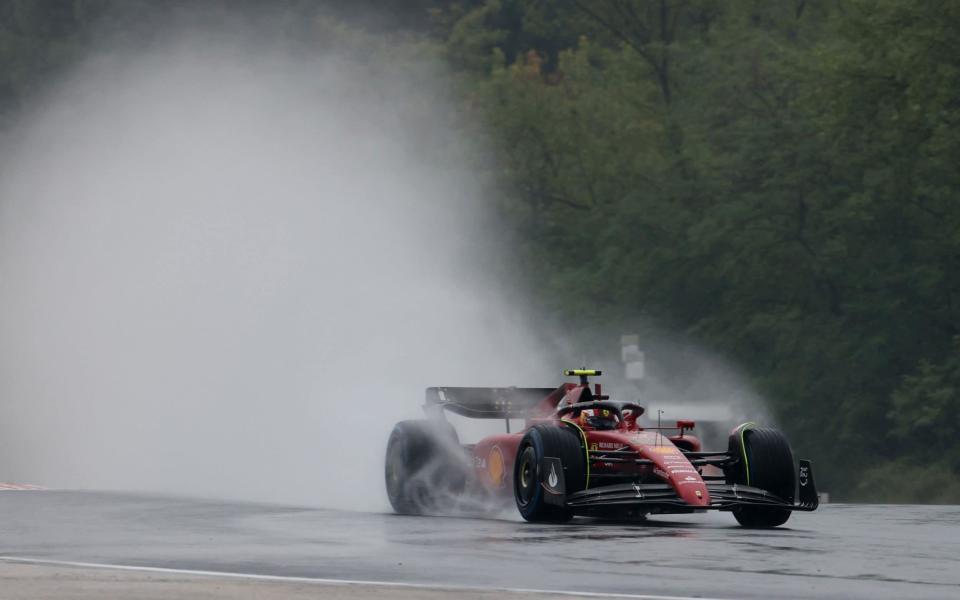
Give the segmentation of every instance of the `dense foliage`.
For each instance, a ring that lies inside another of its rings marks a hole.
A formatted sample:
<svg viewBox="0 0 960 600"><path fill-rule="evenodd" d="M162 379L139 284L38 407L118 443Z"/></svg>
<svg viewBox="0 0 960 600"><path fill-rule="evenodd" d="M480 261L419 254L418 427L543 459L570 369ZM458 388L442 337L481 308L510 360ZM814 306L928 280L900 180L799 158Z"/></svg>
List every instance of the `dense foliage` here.
<svg viewBox="0 0 960 600"><path fill-rule="evenodd" d="M960 2L900 0L530 0L416 1L398 15L389 2L282 2L278 7L297 23L332 17L375 32L378 43L428 44L450 64L463 113L482 124L498 160L478 165L498 192L499 210L516 240L519 269L540 301L558 320L568 318L586 328L647 318L692 336L746 368L803 454L830 468L819 469L824 486L843 498L960 501L960 132ZM122 31L150 14L183 10L185 2L151 3L53 0L6 2L0 10L0 114L9 119L55 71L69 65L97 30ZM257 3L213 3L213 9L235 13ZM385 39L391 22L404 31Z"/></svg>

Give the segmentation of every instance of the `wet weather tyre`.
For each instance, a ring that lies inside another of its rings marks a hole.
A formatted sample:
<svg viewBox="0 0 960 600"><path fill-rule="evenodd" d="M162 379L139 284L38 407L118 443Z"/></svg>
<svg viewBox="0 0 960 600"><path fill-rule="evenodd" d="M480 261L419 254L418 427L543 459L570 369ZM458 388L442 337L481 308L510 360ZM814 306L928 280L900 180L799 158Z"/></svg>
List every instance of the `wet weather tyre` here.
<svg viewBox="0 0 960 600"><path fill-rule="evenodd" d="M465 488L468 473L467 468L468 462L461 449L456 431L450 424L444 421L422 420L410 420L397 423L388 440L385 462L385 481L388 498L396 513L417 515L439 512L449 508Z"/></svg>
<svg viewBox="0 0 960 600"><path fill-rule="evenodd" d="M727 483L747 485L765 490L792 504L794 500L796 485L796 475L792 450L784 435L778 430L770 428L748 428L742 431L738 429L729 437L728 452L740 457L740 461L726 472ZM782 525L790 518L791 511L787 509L758 506L739 506L732 510L734 517L742 526L750 528L770 528Z"/></svg>
<svg viewBox="0 0 960 600"><path fill-rule="evenodd" d="M579 433L568 426L544 423L533 426L523 437L519 446L514 468L514 495L519 512L524 519L531 522L564 522L570 520L573 515L570 509L546 502L546 493L541 482L540 466L544 457L559 458L564 473L565 493L569 494L586 489L586 455Z"/></svg>

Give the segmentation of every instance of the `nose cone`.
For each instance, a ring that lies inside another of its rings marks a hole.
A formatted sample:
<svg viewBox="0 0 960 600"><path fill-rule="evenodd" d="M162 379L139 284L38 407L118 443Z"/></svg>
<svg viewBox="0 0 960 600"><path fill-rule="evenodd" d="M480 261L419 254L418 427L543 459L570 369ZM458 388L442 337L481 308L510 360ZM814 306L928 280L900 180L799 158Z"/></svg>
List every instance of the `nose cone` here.
<svg viewBox="0 0 960 600"><path fill-rule="evenodd" d="M710 506L710 497L706 485L698 472L680 450L672 445L644 446L641 450L641 455L655 463L655 473L669 482L683 501L687 504L693 506Z"/></svg>

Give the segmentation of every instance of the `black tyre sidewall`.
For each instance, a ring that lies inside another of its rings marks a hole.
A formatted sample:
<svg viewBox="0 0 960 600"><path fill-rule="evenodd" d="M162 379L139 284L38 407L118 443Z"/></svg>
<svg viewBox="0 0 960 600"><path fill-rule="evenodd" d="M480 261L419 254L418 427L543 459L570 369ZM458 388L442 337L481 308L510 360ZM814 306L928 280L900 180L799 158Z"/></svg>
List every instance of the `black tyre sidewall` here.
<svg viewBox="0 0 960 600"><path fill-rule="evenodd" d="M518 509L523 518L530 521L543 520L549 507L545 506L543 500L544 491L540 482L540 474L539 469L540 461L543 456L543 444L542 437L539 431L533 429L524 436L518 449L517 459L514 470L514 492ZM523 460L527 449L533 447L532 479L530 483L533 487L533 492L528 502L523 503L520 498L521 472L523 468Z"/></svg>
<svg viewBox="0 0 960 600"><path fill-rule="evenodd" d="M768 428L750 428L743 431L741 444L740 436L736 433L730 436L728 450L741 458L736 467L726 472L727 482L756 487L771 493L792 504L795 496L796 476L793 454L789 444L784 435L779 430ZM732 511L738 522L745 527L766 528L779 526L786 522L791 514L791 510L758 506L738 506Z"/></svg>
<svg viewBox="0 0 960 600"><path fill-rule="evenodd" d="M444 509L443 501L462 492L466 482L466 458L450 454L459 447L459 440L453 427L444 421L424 420L411 420L397 423L390 435L385 458L385 482L388 498L395 511L401 514L424 514Z"/></svg>
<svg viewBox="0 0 960 600"><path fill-rule="evenodd" d="M578 435L565 426L557 424L538 424L531 428L524 436L518 448L517 459L514 466L514 495L519 512L525 520L533 522L560 522L569 520L574 515L564 507L546 503L544 496L545 492L540 482L540 467L543 457L548 456L559 458L563 468L567 494L582 490L586 485L585 454ZM533 448L533 484L535 488L528 502L521 502L520 481L525 450Z"/></svg>

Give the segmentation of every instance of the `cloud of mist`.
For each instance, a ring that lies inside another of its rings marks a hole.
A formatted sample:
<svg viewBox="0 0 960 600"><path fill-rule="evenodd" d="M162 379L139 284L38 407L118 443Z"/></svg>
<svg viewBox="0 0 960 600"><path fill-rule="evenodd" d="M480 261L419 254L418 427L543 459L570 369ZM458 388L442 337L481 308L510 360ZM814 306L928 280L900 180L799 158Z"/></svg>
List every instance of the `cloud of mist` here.
<svg viewBox="0 0 960 600"><path fill-rule="evenodd" d="M492 248L480 186L458 157L472 150L451 130L444 90L424 67L413 85L387 64L372 68L343 56L306 56L186 37L139 53L102 54L86 63L36 108L17 133L15 151L6 155L0 181L0 478L61 487L132 489L369 509L386 508L381 465L387 436L396 419L418 417L426 385L538 385L555 381L556 365L545 364L515 305L486 267L502 258Z"/></svg>

